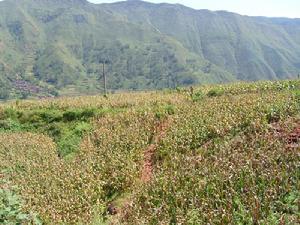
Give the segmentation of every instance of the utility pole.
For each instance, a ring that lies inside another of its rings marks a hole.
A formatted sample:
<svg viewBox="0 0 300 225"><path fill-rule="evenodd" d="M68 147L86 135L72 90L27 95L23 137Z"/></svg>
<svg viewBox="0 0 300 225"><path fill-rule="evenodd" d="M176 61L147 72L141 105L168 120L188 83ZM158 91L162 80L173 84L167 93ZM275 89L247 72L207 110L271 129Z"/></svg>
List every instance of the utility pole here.
<svg viewBox="0 0 300 225"><path fill-rule="evenodd" d="M99 63L103 64L102 65L102 79L101 79L101 77L100 75L100 79L101 81L102 80L103 80L104 96L107 97L107 79L105 69L105 64L108 64L109 62L109 60L101 59L100 58Z"/></svg>
<svg viewBox="0 0 300 225"><path fill-rule="evenodd" d="M107 94L107 85L106 78L105 69L105 65L106 61L103 61L102 64L103 71L103 75L104 89L104 95L106 98Z"/></svg>

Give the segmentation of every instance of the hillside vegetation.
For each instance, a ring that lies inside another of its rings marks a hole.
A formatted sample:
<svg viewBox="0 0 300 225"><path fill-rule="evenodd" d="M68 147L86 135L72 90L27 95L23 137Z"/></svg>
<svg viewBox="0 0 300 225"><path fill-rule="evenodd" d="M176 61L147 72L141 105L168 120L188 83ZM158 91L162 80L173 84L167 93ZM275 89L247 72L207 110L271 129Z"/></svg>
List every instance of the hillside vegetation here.
<svg viewBox="0 0 300 225"><path fill-rule="evenodd" d="M38 101L14 101L0 105L0 199L0 224L22 223L45 224L275 224L296 224L299 220L300 180L299 159L300 123L300 80L276 82L238 83L229 85L201 86L191 89L180 89L168 91L114 94L106 98L99 96L51 99Z"/></svg>
<svg viewBox="0 0 300 225"><path fill-rule="evenodd" d="M109 90L138 90L171 88L196 84L219 83L246 80L286 79L296 77L300 70L300 23L298 19L248 17L222 11L214 12L206 10L196 10L179 5L165 4L155 4L139 1L129 1L111 4L91 4L84 0L5 0L0 2L0 99L56 96L65 95L93 94L103 92L102 63L106 63L107 85Z"/></svg>

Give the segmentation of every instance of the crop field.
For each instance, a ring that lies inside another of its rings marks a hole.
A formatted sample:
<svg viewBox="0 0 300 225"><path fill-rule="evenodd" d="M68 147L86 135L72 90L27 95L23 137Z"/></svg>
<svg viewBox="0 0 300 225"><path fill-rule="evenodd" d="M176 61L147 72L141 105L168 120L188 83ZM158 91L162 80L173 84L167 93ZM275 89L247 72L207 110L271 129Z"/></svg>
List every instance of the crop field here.
<svg viewBox="0 0 300 225"><path fill-rule="evenodd" d="M93 96L25 101L11 101L0 105L0 224L154 224L291 224L299 224L300 216L300 80L287 81L244 83L186 88L153 92L125 93L111 95L107 97Z"/></svg>

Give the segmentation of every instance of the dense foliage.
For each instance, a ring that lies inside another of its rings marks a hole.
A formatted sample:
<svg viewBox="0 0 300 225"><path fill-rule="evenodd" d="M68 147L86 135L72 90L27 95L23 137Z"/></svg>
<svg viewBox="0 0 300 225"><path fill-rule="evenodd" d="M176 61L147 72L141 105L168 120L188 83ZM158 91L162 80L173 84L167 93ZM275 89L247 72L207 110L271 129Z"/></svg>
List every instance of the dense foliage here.
<svg viewBox="0 0 300 225"><path fill-rule="evenodd" d="M13 186L20 187L13 193L21 195L25 205L16 204L17 211L10 217L11 221L23 216L23 212L36 212L45 224L61 223L122 224L274 224L282 223L296 224L299 218L299 145L289 146L287 140L288 136L299 124L300 94L300 81L283 81L279 82L245 83L226 85L197 87L193 90L181 89L173 91L121 94L115 94L108 97L88 97L66 98L38 101L19 101L0 105L0 177L3 181L7 190ZM153 175L150 181L145 182L140 179L148 146L154 146L152 163ZM62 140L66 140L74 146L63 153ZM112 205L117 207L117 215L110 215L109 209ZM50 132L54 125L61 136ZM159 127L165 126L164 135Z"/></svg>

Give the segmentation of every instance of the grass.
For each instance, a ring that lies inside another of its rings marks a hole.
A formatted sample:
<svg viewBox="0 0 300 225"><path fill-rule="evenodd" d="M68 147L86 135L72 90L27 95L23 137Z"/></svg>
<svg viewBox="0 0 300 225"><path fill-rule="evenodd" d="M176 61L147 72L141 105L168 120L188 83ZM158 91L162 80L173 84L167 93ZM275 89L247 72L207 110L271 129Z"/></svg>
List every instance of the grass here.
<svg viewBox="0 0 300 225"><path fill-rule="evenodd" d="M295 224L299 218L299 148L291 148L287 146L286 138L299 124L299 81L284 81L280 82L265 82L196 87L192 95L189 90L180 89L176 91L123 94L112 95L107 98L95 97L64 98L55 100L39 101L23 101L0 105L1 130L0 139L1 178L9 181L8 185L19 186L16 192L23 200L22 211L37 213L45 224L108 224L112 222L123 224L274 224L282 223ZM144 152L150 144L155 145L155 151L152 162L154 176L150 182L141 182L141 174L144 158ZM159 124L168 118L169 123L164 138L157 143L153 143ZM117 205L119 212L116 216L110 216L107 210L111 202Z"/></svg>
<svg viewBox="0 0 300 225"><path fill-rule="evenodd" d="M31 109L9 108L5 109L0 117L0 131L5 132L26 132L42 133L49 136L54 140L58 147L58 155L63 158L64 157L75 154L79 147L82 137L93 130L92 122L92 118L95 118L103 116L108 113L116 113L122 109L98 109L87 107L89 108L79 109L75 108L59 109L51 106L51 108L35 109Z"/></svg>

